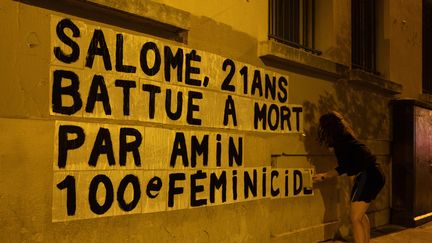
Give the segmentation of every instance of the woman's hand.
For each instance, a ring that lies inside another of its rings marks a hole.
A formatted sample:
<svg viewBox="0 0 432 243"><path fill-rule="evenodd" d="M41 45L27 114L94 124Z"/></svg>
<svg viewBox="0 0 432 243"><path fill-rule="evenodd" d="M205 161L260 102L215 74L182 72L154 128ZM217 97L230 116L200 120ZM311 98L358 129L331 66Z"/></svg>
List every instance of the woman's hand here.
<svg viewBox="0 0 432 243"><path fill-rule="evenodd" d="M319 174L315 174L312 178L314 183L320 182L324 181L326 177L325 178L326 173L317 173Z"/></svg>
<svg viewBox="0 0 432 243"><path fill-rule="evenodd" d="M324 173L320 173L316 174L312 177L314 183L321 182L327 179L334 178L332 177L338 176L338 172L334 169L332 170L330 170Z"/></svg>

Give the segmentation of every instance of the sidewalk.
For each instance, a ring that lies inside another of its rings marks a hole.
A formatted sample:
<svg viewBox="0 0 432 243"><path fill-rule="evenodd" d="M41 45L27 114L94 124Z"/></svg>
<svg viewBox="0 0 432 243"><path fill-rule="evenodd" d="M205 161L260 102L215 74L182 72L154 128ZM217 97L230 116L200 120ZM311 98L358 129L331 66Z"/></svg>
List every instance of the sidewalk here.
<svg viewBox="0 0 432 243"><path fill-rule="evenodd" d="M432 221L423 225L419 226L415 228L405 228L400 226L394 225L388 225L382 226L372 230L371 235L371 243L432 243ZM343 243L343 241L334 241L334 243Z"/></svg>
<svg viewBox="0 0 432 243"><path fill-rule="evenodd" d="M405 228L398 226L394 226L390 225L377 228L371 234L372 236L371 243L394 243L398 242L405 243L432 243L432 221L423 225L419 226L415 228ZM395 228L396 232L390 230Z"/></svg>

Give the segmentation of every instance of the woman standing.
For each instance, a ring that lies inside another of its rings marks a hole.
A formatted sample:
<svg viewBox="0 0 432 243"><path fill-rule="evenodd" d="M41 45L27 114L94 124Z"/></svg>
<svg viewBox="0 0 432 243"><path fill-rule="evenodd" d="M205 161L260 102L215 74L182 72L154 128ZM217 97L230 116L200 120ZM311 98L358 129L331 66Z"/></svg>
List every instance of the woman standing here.
<svg viewBox="0 0 432 243"><path fill-rule="evenodd" d="M332 177L344 174L351 176L356 175L355 183L352 189L351 196L351 209L350 213L353 229L354 239L356 243L365 243L369 242L370 236L370 224L366 212L371 201L375 199L380 191L383 187L385 182L384 176L380 169L377 167L376 158L365 145L359 142L354 135L350 124L345 120L341 114L333 111L320 117L318 132L318 137L320 144L333 148L336 156L338 165L335 169L322 173L316 174L313 178L314 182L319 182Z"/></svg>

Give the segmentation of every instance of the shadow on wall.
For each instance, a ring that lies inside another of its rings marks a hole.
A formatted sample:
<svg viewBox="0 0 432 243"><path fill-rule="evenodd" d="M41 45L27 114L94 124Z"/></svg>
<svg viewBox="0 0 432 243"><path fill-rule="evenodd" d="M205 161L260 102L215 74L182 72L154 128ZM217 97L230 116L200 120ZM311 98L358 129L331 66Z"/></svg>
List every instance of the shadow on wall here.
<svg viewBox="0 0 432 243"><path fill-rule="evenodd" d="M366 140L389 139L389 105L390 97L379 94L367 87L358 86L341 79L336 81L334 85L334 94L326 90L319 98L316 104L309 101L303 102L305 131L306 136L304 142L308 156L308 160L315 166L317 172L322 172L336 167L336 159L333 159L331 163L322 163L327 160L322 157L329 155L329 151L318 143L317 138L317 130L319 118L321 115L334 110L343 114L351 123L354 131L359 139L366 143ZM337 179L319 184L316 187L322 194L325 210L323 219L325 239L339 238L346 239L349 237L350 226L349 211L349 204L352 182L353 181L344 176ZM334 226L325 223L334 222L336 217L341 223L338 230L334 233ZM338 195L337 198L326 196L326 192L330 193L336 189ZM335 212L339 212L337 216L333 215Z"/></svg>

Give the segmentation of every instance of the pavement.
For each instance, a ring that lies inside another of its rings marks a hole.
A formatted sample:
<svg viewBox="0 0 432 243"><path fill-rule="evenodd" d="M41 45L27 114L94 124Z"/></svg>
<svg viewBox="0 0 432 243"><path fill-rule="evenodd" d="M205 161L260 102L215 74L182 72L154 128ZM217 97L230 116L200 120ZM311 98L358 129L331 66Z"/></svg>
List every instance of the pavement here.
<svg viewBox="0 0 432 243"><path fill-rule="evenodd" d="M371 234L371 238L370 243L432 243L432 221L430 222L415 228L407 228L395 225L388 225L377 227L379 228L372 229ZM341 243L345 241L334 241L334 243Z"/></svg>

